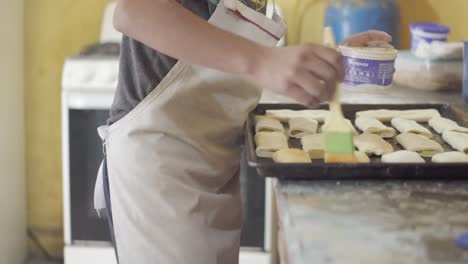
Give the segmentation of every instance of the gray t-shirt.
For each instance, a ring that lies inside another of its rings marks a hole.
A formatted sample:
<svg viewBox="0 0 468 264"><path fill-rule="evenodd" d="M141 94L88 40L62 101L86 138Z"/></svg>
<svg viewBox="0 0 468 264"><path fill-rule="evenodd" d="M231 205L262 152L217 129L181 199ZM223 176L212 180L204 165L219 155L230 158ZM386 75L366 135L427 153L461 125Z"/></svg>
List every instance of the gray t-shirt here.
<svg viewBox="0 0 468 264"><path fill-rule="evenodd" d="M109 124L114 123L123 117L135 107L153 90L172 68L176 64L177 60L161 53L139 42L124 35L121 43L120 60L118 83L113 103L110 110L110 117L108 121ZM211 15L216 7L217 0L176 0L182 5L193 13L207 20ZM243 2L254 9L264 13L266 8L266 0L243 0Z"/></svg>

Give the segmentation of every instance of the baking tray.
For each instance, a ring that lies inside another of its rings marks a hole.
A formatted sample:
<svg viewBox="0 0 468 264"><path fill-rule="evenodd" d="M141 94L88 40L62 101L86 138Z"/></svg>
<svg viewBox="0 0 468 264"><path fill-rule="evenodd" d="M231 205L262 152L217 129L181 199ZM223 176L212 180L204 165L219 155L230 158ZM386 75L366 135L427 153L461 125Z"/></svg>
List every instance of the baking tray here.
<svg viewBox="0 0 468 264"><path fill-rule="evenodd" d="M387 164L381 163L379 157L371 157L371 163L365 164L327 164L320 160L315 160L310 164L283 164L275 163L269 158L261 158L256 156L255 151L255 115L264 115L267 109L285 109L300 110L308 108L298 104L260 104L256 109L251 112L246 123L245 130L245 142L247 150L247 159L249 166L255 168L260 176L294 180L468 180L468 164L439 164L431 163L429 158L425 159L427 163L423 164ZM345 117L354 122L356 112L364 110L386 109L403 110L432 108L438 110L443 117L449 118L459 123L459 125L467 127L468 119L468 115L459 108L443 104L382 104L378 105L372 104L343 104L343 110ZM440 135L426 124L420 123L422 125L430 129L434 135L433 139L441 143L446 151L454 150L449 145L444 142ZM299 139L290 139L289 142L290 147L301 148L301 144ZM387 141L394 146L395 150L402 150L401 146L397 143L395 137ZM323 105L318 109L327 109L327 106Z"/></svg>

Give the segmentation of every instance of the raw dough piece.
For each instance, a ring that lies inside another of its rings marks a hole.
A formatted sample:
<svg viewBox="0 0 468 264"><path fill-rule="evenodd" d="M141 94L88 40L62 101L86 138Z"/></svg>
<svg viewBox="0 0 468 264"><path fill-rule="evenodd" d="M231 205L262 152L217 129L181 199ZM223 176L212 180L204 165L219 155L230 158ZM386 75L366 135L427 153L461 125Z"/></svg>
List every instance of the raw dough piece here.
<svg viewBox="0 0 468 264"><path fill-rule="evenodd" d="M459 125L454 121L446 118L440 117L435 117L430 120L429 119L429 124L434 130L440 134L442 134L445 130L453 128L457 128Z"/></svg>
<svg viewBox="0 0 468 264"><path fill-rule="evenodd" d="M354 154L358 163L370 163L370 158L363 152L359 151L355 151L355 153Z"/></svg>
<svg viewBox="0 0 468 264"><path fill-rule="evenodd" d="M380 156L387 153L393 152L394 150L392 145L383 139L379 136L374 134L362 134L354 137L354 143L358 150L365 153L369 155L375 155Z"/></svg>
<svg viewBox="0 0 468 264"><path fill-rule="evenodd" d="M462 133L449 130L446 130L443 134L443 139L455 149L466 154L468 154L468 133Z"/></svg>
<svg viewBox="0 0 468 264"><path fill-rule="evenodd" d="M279 132L260 132L255 135L256 151L256 155L259 157L267 157L272 158L273 153L281 149L288 148L287 138L283 133Z"/></svg>
<svg viewBox="0 0 468 264"><path fill-rule="evenodd" d="M417 109L413 110L404 110L400 112L397 116L397 117L405 119L412 120L417 122L421 122L426 123L431 119L435 117L439 117L441 116L438 110L434 109Z"/></svg>
<svg viewBox="0 0 468 264"><path fill-rule="evenodd" d="M432 118L441 115L436 109L425 109L403 110L396 110L380 109L378 110L374 110L360 111L356 113L356 117L368 117L375 118L382 122L388 122L397 117L415 121L420 122L428 122Z"/></svg>
<svg viewBox="0 0 468 264"><path fill-rule="evenodd" d="M277 119L278 120L282 122L287 122L292 118L300 117L304 117L316 120L319 122L324 122L328 116L328 110L321 110L317 109L317 110L310 109L302 110L297 110L283 109L281 110L266 110L266 116Z"/></svg>
<svg viewBox="0 0 468 264"><path fill-rule="evenodd" d="M381 136L383 138L392 138L396 133L395 129L391 127L386 126L380 121L375 118L365 117L358 117L355 121L356 126L362 131L365 133L374 134Z"/></svg>
<svg viewBox="0 0 468 264"><path fill-rule="evenodd" d="M356 112L356 118L363 117L375 118L376 119L382 122L388 122L390 121L397 116L400 111L396 110L378 109L380 110L369 110Z"/></svg>
<svg viewBox="0 0 468 264"><path fill-rule="evenodd" d="M462 133L468 133L468 128L459 126L457 127L455 127L447 129L448 130L455 132Z"/></svg>
<svg viewBox="0 0 468 264"><path fill-rule="evenodd" d="M405 133L397 136L396 138L398 142L403 148L407 150L416 152L423 157L431 157L436 154L444 152L443 147L439 143L424 136L411 133Z"/></svg>
<svg viewBox="0 0 468 264"><path fill-rule="evenodd" d="M256 119L257 120L256 125L256 133L261 132L284 132L284 128L282 124L277 120L272 118L261 116L257 116Z"/></svg>
<svg viewBox="0 0 468 264"><path fill-rule="evenodd" d="M266 116L272 118L276 119L282 122L287 122L292 118L297 117L297 111L286 109L282 109L280 110L266 110Z"/></svg>
<svg viewBox="0 0 468 264"><path fill-rule="evenodd" d="M425 163L425 160L417 153L412 151L402 150L400 151L394 152L387 154L383 155L381 159L382 163Z"/></svg>
<svg viewBox="0 0 468 264"><path fill-rule="evenodd" d="M296 138L301 138L306 135L312 134L316 134L317 133L318 121L311 119L303 117L297 117L295 118L291 118L289 121L289 136Z"/></svg>
<svg viewBox="0 0 468 264"><path fill-rule="evenodd" d="M274 119L265 115L256 115L255 118L255 123L257 123L264 119Z"/></svg>
<svg viewBox="0 0 468 264"><path fill-rule="evenodd" d="M275 162L278 163L311 163L311 160L309 156L305 151L298 149L282 149L280 150L275 152L272 157Z"/></svg>
<svg viewBox="0 0 468 264"><path fill-rule="evenodd" d="M427 137L428 138L432 138L433 136L432 132L426 128L415 122L417 121L400 118L396 118L392 119L391 123L396 129L402 133L412 133L422 135Z"/></svg>
<svg viewBox="0 0 468 264"><path fill-rule="evenodd" d="M441 153L437 154L432 157L432 162L437 163L468 163L468 155L465 154L461 152L455 151L451 152L449 152Z"/></svg>
<svg viewBox="0 0 468 264"><path fill-rule="evenodd" d="M322 134L314 134L312 135L307 135L301 138L302 147L304 151L308 153L311 159L323 159L324 157L324 138Z"/></svg>
<svg viewBox="0 0 468 264"><path fill-rule="evenodd" d="M327 118L328 118L329 112L328 110L312 109L305 109L307 110L302 110L298 111L300 117L304 117L316 120L321 123L324 123Z"/></svg>

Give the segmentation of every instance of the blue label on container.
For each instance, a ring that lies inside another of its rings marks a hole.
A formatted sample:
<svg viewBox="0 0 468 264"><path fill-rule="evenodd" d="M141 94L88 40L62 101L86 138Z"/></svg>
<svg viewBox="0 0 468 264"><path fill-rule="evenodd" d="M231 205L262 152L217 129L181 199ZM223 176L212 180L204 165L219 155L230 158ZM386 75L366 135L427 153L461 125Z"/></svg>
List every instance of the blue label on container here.
<svg viewBox="0 0 468 264"><path fill-rule="evenodd" d="M391 84L393 80L394 68L394 60L376 60L360 59L344 56L344 61L346 74L344 83L348 85L354 86L364 84L372 84L382 86L387 86Z"/></svg>
<svg viewBox="0 0 468 264"><path fill-rule="evenodd" d="M411 44L411 48L414 53L418 48L421 42L422 43L427 43L429 44L435 41L443 42L447 42L448 38L446 37L442 38L438 38L424 37L414 34L412 34Z"/></svg>

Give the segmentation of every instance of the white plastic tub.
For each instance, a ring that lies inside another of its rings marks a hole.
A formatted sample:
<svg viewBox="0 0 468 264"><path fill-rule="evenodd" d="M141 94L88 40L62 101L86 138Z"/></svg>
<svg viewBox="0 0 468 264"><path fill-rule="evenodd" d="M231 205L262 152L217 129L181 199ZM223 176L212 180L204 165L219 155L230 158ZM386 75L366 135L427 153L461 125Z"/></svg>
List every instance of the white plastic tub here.
<svg viewBox="0 0 468 264"><path fill-rule="evenodd" d="M388 48L361 48L340 46L340 50L343 55L346 73L343 87L348 90L359 92L384 92L392 86L393 79L393 75L395 71L394 65L398 52L396 49Z"/></svg>
<svg viewBox="0 0 468 264"><path fill-rule="evenodd" d="M441 24L424 22L417 22L410 25L411 37L411 50L414 55L418 57L425 58L430 58L430 55L428 55L427 50L430 50L432 45L436 43L442 43L447 42L450 31L449 27Z"/></svg>

